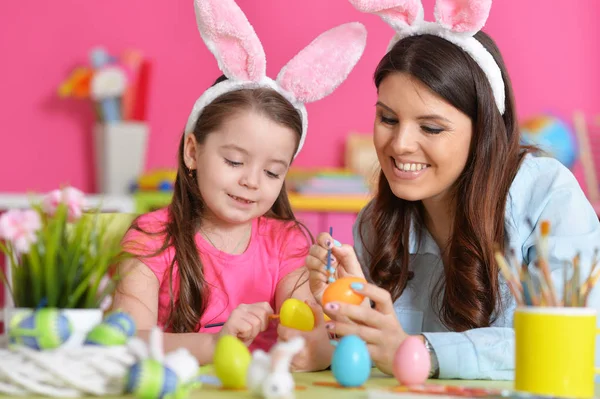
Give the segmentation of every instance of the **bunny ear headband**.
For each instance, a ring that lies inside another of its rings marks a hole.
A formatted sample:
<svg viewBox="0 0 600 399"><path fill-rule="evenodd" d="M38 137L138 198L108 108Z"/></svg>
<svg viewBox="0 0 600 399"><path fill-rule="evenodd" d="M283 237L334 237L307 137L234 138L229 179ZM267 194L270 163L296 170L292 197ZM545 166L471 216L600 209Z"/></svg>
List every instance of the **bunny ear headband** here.
<svg viewBox="0 0 600 399"><path fill-rule="evenodd" d="M491 8L492 0L436 0L434 13L436 22L430 22L424 21L424 14L421 0L348 0L356 9L362 12L376 14L395 30L396 34L388 46L388 51L401 39L411 36L428 34L440 37L458 46L473 58L484 72L487 77L492 89L496 104L501 114L505 112L505 98L504 83L500 69L493 57L478 40L473 37L486 23Z"/></svg>
<svg viewBox="0 0 600 399"><path fill-rule="evenodd" d="M266 58L262 45L253 28L240 8L233 0L194 0L197 24L202 38L217 60L220 69L228 79L221 82L206 90L196 102L188 119L185 130L186 135L192 132L203 109L218 97L228 92L244 89L265 88L273 89L285 97L298 111L302 120L302 133L296 156L304 144L307 128L307 112L304 104L319 100L333 92L346 78L360 58L366 45L366 30L363 25L357 22L344 24L323 33L291 59L281 70L275 81L266 76Z"/></svg>

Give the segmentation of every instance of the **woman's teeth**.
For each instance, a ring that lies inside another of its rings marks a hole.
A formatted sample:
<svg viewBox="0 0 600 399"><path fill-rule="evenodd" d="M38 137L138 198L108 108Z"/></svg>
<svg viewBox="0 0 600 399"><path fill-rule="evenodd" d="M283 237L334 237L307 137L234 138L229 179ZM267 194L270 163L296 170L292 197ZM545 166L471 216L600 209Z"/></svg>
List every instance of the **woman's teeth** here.
<svg viewBox="0 0 600 399"><path fill-rule="evenodd" d="M394 160L395 165L399 170L406 171L419 171L428 167L430 166L426 164L414 163L399 163Z"/></svg>

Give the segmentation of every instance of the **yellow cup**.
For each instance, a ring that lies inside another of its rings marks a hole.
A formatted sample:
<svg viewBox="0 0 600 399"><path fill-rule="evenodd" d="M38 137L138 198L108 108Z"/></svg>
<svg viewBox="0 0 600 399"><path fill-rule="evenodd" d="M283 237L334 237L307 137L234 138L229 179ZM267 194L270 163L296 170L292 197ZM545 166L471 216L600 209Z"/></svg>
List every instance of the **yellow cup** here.
<svg viewBox="0 0 600 399"><path fill-rule="evenodd" d="M567 308L524 307L516 309L514 319L515 341L515 390L534 394L576 398L592 398L594 394L594 375L600 371L594 368L595 341L596 335L600 332L596 327L596 310L589 308Z"/></svg>

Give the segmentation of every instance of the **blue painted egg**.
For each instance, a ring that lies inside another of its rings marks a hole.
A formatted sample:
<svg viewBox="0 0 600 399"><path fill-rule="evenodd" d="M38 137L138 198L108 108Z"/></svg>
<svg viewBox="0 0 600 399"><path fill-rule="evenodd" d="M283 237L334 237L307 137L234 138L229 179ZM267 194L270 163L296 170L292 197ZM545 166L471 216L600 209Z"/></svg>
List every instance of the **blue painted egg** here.
<svg viewBox="0 0 600 399"><path fill-rule="evenodd" d="M134 321L132 317L127 313L120 311L115 311L110 313L104 318L103 323L114 327L122 331L127 337L133 337L136 333L136 326Z"/></svg>
<svg viewBox="0 0 600 399"><path fill-rule="evenodd" d="M22 345L37 350L44 350L57 348L63 344L71 335L72 331L72 327L68 318L57 309L53 308L42 308L27 314L17 314L11 322L9 329L9 335L11 344Z"/></svg>
<svg viewBox="0 0 600 399"><path fill-rule="evenodd" d="M331 367L332 373L337 382L344 387L360 387L366 382L370 375L372 365L366 343L362 339L355 335L350 335L342 338L337 345L333 355Z"/></svg>
<svg viewBox="0 0 600 399"><path fill-rule="evenodd" d="M100 323L88 332L86 336L85 345L110 346L118 346L125 345L128 340L128 336L119 328L112 324Z"/></svg>
<svg viewBox="0 0 600 399"><path fill-rule="evenodd" d="M178 379L173 370L154 359L147 359L134 364L130 369L127 378L126 391L133 394L140 399L160 399L175 392L178 387Z"/></svg>

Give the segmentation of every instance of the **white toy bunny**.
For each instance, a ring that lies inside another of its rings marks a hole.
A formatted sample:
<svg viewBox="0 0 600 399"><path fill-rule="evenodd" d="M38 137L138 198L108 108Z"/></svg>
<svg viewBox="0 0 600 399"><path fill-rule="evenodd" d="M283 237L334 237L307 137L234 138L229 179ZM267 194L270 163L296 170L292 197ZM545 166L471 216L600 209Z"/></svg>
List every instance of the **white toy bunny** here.
<svg viewBox="0 0 600 399"><path fill-rule="evenodd" d="M305 344L304 338L300 337L296 337L286 342L281 342L276 343L268 354L261 350L254 351L252 361L249 367L247 377L247 387L254 395L262 397L266 399L289 399L294 397L295 382L289 370L292 358L303 349Z"/></svg>

